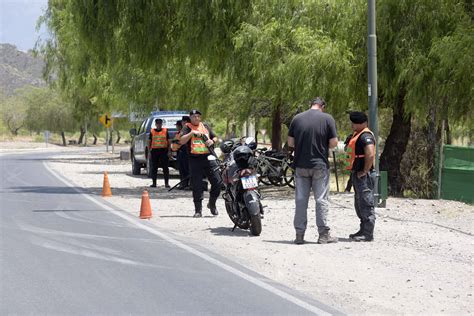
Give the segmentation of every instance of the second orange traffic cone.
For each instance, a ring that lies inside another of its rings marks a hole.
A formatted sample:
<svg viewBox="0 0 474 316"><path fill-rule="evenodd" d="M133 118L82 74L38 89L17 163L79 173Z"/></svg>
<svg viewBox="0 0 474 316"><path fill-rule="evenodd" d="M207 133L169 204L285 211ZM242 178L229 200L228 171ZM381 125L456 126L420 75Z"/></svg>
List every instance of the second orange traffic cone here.
<svg viewBox="0 0 474 316"><path fill-rule="evenodd" d="M112 196L112 194L108 178L107 170L106 172L105 170L104 175L103 185L102 192L102 196L104 197L108 197Z"/></svg>
<svg viewBox="0 0 474 316"><path fill-rule="evenodd" d="M140 218L143 219L148 219L152 217L152 213L151 208L150 201L148 193L148 191L144 190L142 196L140 212Z"/></svg>

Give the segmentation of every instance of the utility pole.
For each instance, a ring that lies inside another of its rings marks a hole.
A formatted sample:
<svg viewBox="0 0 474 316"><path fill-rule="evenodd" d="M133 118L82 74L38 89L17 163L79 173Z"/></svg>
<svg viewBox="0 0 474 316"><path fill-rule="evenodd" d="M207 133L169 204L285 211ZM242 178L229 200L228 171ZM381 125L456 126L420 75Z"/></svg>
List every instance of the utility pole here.
<svg viewBox="0 0 474 316"><path fill-rule="evenodd" d="M379 166L379 144L378 137L379 139L378 126L378 107L377 103L378 99L377 78L377 60L376 15L376 9L375 0L368 0L368 86L369 120L369 127L374 134L376 141L375 169L378 177L380 173ZM380 196L379 195L380 191L378 185L375 185L375 195L378 201Z"/></svg>

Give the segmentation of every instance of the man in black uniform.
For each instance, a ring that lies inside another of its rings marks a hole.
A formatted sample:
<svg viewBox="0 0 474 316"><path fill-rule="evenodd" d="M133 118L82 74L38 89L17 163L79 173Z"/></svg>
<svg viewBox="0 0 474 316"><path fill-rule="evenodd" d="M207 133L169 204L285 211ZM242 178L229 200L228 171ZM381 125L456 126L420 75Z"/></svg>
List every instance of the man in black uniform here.
<svg viewBox="0 0 474 316"><path fill-rule="evenodd" d="M156 187L156 184L158 167L161 166L163 170L165 185L166 188L169 188L169 157L171 153L170 148L169 134L166 128L162 128L162 119L155 119L155 129L150 130L149 141L149 147L151 150L151 172L153 184L149 187Z"/></svg>
<svg viewBox="0 0 474 316"><path fill-rule="evenodd" d="M348 161L351 172L351 178L355 193L354 196L354 202L356 213L360 221L360 229L356 233L348 235L352 240L369 242L373 240L373 236L375 223L374 196L374 189L376 178L376 174L374 170L375 146L375 138L372 132L367 128L367 115L362 112L351 112L350 117L352 129L354 132L347 146Z"/></svg>
<svg viewBox="0 0 474 316"><path fill-rule="evenodd" d="M216 206L216 201L220 193L221 183L220 175L218 173L218 168L216 160L208 160L208 156L211 154L209 148L213 146L217 138L208 125L201 122L201 113L197 110L191 110L190 115L191 123L188 123L183 126L180 142L183 145L187 145L189 156L189 163L192 182L193 200L195 208L195 212L194 217L202 217L203 183L203 177L206 176L211 184L210 196L208 205L207 205L213 215L219 215Z"/></svg>

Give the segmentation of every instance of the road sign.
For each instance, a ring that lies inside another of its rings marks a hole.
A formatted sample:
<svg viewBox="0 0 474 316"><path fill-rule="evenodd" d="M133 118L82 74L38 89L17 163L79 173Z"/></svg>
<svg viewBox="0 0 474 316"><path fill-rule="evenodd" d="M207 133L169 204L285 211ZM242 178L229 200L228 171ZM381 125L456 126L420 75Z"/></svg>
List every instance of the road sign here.
<svg viewBox="0 0 474 316"><path fill-rule="evenodd" d="M103 114L99 119L100 123L102 123L106 128L110 128L111 127L112 119L110 115L108 114Z"/></svg>

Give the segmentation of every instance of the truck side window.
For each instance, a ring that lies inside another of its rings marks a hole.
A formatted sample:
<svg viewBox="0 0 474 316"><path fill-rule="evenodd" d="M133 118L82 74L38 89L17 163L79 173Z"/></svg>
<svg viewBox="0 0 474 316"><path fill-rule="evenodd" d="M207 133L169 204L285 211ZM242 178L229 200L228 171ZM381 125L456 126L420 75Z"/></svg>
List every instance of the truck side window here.
<svg viewBox="0 0 474 316"><path fill-rule="evenodd" d="M144 132L145 132L145 126L146 126L145 124L147 120L143 121L143 122L140 127L138 134L140 134Z"/></svg>

